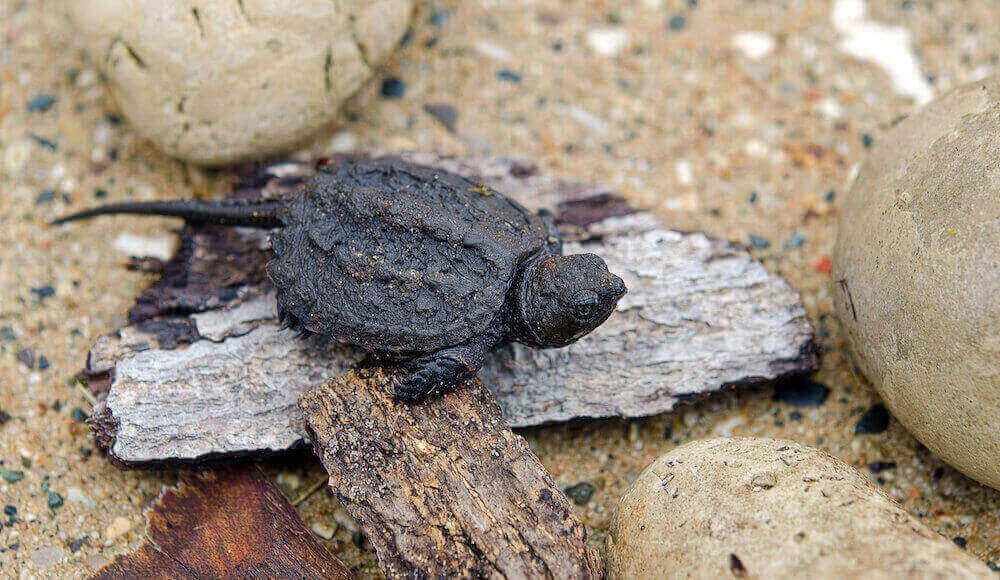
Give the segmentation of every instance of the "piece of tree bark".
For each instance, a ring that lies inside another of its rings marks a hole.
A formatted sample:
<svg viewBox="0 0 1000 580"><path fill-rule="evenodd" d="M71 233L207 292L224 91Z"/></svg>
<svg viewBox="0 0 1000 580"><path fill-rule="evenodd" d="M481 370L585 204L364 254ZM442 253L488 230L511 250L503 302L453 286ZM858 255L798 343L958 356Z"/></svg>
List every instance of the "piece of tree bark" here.
<svg viewBox="0 0 1000 580"><path fill-rule="evenodd" d="M382 569L388 577L596 578L600 575L599 561L586 544L586 529L572 511L570 502L530 450L525 440L507 428L500 409L478 380L471 380L458 390L418 406L395 402L389 393L390 378L381 370L366 369L337 378L301 396L299 404L314 449L330 475L330 487L362 528L375 549Z"/></svg>
<svg viewBox="0 0 1000 580"><path fill-rule="evenodd" d="M497 350L479 376L494 393L512 427L523 427L581 417L644 416L667 411L683 398L814 370L819 362L813 348L813 330L798 294L781 278L769 273L740 246L698 234L668 230L654 214L636 211L621 199L601 190L540 175L523 163L502 159L457 160L410 153L409 159L480 178L533 209L554 208L569 252L588 251L601 255L630 288L613 317L596 331L568 348L540 351L513 344ZM96 391L109 390L106 401L96 411L93 422L98 438L120 465L141 465L169 461L185 462L282 450L302 443L294 411L295 397L329 377L342 374L361 354L317 337L302 341L277 326L272 291L262 271L268 256L265 233L256 230L190 226L184 229L180 252L164 266L163 277L142 294L130 314L132 325L96 341L83 376ZM236 197L270 197L290 192L313 168L306 164L284 164L253 169L236 191Z"/></svg>
<svg viewBox="0 0 1000 580"><path fill-rule="evenodd" d="M136 551L118 556L95 574L94 579L131 578L332 578L345 580L353 577L349 570L320 543L305 526L298 514L281 493L255 468L186 475L176 487L166 489L147 514L145 541Z"/></svg>

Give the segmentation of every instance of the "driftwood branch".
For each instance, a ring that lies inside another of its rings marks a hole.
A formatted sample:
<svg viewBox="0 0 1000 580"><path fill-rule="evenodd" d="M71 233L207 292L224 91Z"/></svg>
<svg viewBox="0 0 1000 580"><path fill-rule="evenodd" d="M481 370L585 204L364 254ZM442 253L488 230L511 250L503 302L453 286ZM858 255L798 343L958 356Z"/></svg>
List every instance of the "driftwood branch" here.
<svg viewBox="0 0 1000 580"><path fill-rule="evenodd" d="M95 579L130 578L331 578L345 580L353 577L343 564L319 543L303 523L296 511L256 468L187 476L177 487L167 489L148 512L145 541L136 551L118 556L95 574Z"/></svg>
<svg viewBox="0 0 1000 580"><path fill-rule="evenodd" d="M410 159L481 178L529 207L555 209L568 252L587 251L600 254L631 288L610 320L591 335L565 349L537 351L515 344L498 350L480 374L514 428L582 417L645 416L670 410L680 399L813 370L818 362L813 349L813 332L799 296L782 278L770 274L741 247L702 235L670 231L652 214L637 211L607 192L541 175L525 164L503 159L456 160L411 153ZM95 342L84 375L91 388L108 395L92 421L99 440L120 464L138 465L280 451L303 443L294 404L299 394L349 369L361 354L319 338L300 340L277 326L272 290L262 270L268 257L266 236L259 231L205 227L184 229L180 252L164 266L162 278L141 295L130 315L132 325ZM308 164L285 164L252 170L234 195L245 198L285 194L313 170Z"/></svg>
<svg viewBox="0 0 1000 580"><path fill-rule="evenodd" d="M531 452L526 442L506 426L499 408L479 381L470 381L462 389L418 406L393 402L384 371L369 370L350 373L302 396L299 403L314 449L330 475L330 487L365 532L374 547L381 566L387 577L598 578L599 563L586 544L586 529L572 512L570 502Z"/></svg>

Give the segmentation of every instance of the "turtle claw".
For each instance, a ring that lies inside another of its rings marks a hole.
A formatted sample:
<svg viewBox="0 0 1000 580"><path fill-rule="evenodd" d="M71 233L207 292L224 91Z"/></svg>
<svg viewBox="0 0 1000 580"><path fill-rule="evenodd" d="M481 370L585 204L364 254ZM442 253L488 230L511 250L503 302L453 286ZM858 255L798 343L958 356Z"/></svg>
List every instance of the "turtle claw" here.
<svg viewBox="0 0 1000 580"><path fill-rule="evenodd" d="M403 377L394 377L391 393L393 399L404 403L413 404L419 403L425 400L435 389L434 383L427 378L419 371L409 373Z"/></svg>

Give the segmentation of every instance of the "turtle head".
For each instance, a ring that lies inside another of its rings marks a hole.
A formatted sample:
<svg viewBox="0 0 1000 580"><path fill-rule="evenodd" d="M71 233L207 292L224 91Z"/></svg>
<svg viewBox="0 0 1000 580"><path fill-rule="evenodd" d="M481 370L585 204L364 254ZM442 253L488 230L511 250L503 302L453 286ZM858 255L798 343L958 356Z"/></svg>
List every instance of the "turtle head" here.
<svg viewBox="0 0 1000 580"><path fill-rule="evenodd" d="M538 347L555 347L568 345L597 328L608 318L615 309L618 301L627 291L623 280L609 271L605 261L593 254L577 254L565 256L546 256L530 264L524 274L520 295L521 326L528 332L516 338L521 342Z"/></svg>

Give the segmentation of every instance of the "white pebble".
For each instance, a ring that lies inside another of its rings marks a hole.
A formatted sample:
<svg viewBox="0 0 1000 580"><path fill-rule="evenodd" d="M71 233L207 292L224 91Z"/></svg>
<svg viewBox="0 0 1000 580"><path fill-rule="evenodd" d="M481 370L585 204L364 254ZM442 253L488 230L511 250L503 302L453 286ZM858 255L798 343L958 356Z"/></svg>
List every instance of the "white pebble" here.
<svg viewBox="0 0 1000 580"><path fill-rule="evenodd" d="M326 153L345 153L353 151L357 149L359 144L358 138L350 131L345 130L337 133L331 138L325 149Z"/></svg>
<svg viewBox="0 0 1000 580"><path fill-rule="evenodd" d="M314 533L318 536L326 540L328 540L332 538L336 531L336 528L320 522L312 524L311 528Z"/></svg>
<svg viewBox="0 0 1000 580"><path fill-rule="evenodd" d="M129 531L132 526L132 522L123 517L120 516L115 518L105 531L105 540L108 542L113 542Z"/></svg>
<svg viewBox="0 0 1000 580"><path fill-rule="evenodd" d="M333 512L333 518L338 525L342 527L350 533L353 533L359 531L359 527L355 520L345 511L341 509L339 509Z"/></svg>
<svg viewBox="0 0 1000 580"><path fill-rule="evenodd" d="M79 503L83 504L88 507L92 507L96 504L90 499L77 487L69 487L66 492L65 499L70 502Z"/></svg>
<svg viewBox="0 0 1000 580"><path fill-rule="evenodd" d="M156 238L136 235L129 233L122 233L114 240L114 247L129 256L136 257L153 257L164 261L169 260L175 250L175 240L171 237L160 237Z"/></svg>
<svg viewBox="0 0 1000 580"><path fill-rule="evenodd" d="M837 0L832 11L832 21L835 28L843 37L838 45L840 50L858 59L870 62L885 70L898 93L911 98L919 104L924 104L933 99L934 91L923 73L919 62L912 48L908 31L901 27L886 26L866 18L866 6L863 0Z"/></svg>
<svg viewBox="0 0 1000 580"><path fill-rule="evenodd" d="M769 150L767 146L763 141L757 139L753 139L746 142L744 149L747 155L756 158L763 158L768 154Z"/></svg>
<svg viewBox="0 0 1000 580"><path fill-rule="evenodd" d="M748 58L752 60L759 60L769 55L775 49L775 41L773 37L765 33L757 31L745 31L735 35L732 40L734 46L744 54Z"/></svg>
<svg viewBox="0 0 1000 580"><path fill-rule="evenodd" d="M508 62L512 60L511 53L505 48L491 42L484 40L480 40L475 45L476 51L485 56L501 62Z"/></svg>
<svg viewBox="0 0 1000 580"><path fill-rule="evenodd" d="M717 436L731 436L734 428L744 423L744 418L738 415L730 418L719 423L713 428L713 434Z"/></svg>
<svg viewBox="0 0 1000 580"><path fill-rule="evenodd" d="M57 563L63 556L64 552L61 546L58 545L41 548L32 553L31 558L32 564L39 569L45 569Z"/></svg>
<svg viewBox="0 0 1000 580"><path fill-rule="evenodd" d="M84 69L76 76L75 83L78 88L88 88L95 85L97 83L98 77L97 73L92 69Z"/></svg>
<svg viewBox="0 0 1000 580"><path fill-rule="evenodd" d="M627 30L616 28L606 28L604 29L595 29L588 32L586 39L588 46L596 53L603 56L613 57L619 55L631 42L631 38Z"/></svg>
<svg viewBox="0 0 1000 580"><path fill-rule="evenodd" d="M693 168L690 162L684 158L675 162L674 168L676 177L679 183L686 186L692 184L694 180Z"/></svg>
<svg viewBox="0 0 1000 580"><path fill-rule="evenodd" d="M92 137L95 143L99 145L107 145L111 142L114 132L114 131L110 123L102 122L93 131Z"/></svg>
<svg viewBox="0 0 1000 580"><path fill-rule="evenodd" d="M610 129L609 125L606 121L584 109L574 105L564 106L563 109L568 116L579 123L589 128L595 132L601 134L607 133Z"/></svg>
<svg viewBox="0 0 1000 580"><path fill-rule="evenodd" d="M4 163L8 173L13 174L18 172L26 165L31 153L31 144L26 141L16 141L7 146L4 151Z"/></svg>
<svg viewBox="0 0 1000 580"><path fill-rule="evenodd" d="M834 97L828 97L819 102L818 111L822 117L830 119L840 119L843 115L843 109Z"/></svg>

